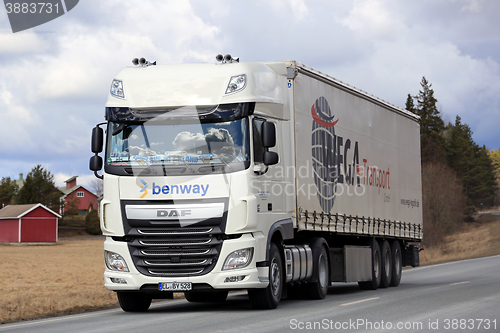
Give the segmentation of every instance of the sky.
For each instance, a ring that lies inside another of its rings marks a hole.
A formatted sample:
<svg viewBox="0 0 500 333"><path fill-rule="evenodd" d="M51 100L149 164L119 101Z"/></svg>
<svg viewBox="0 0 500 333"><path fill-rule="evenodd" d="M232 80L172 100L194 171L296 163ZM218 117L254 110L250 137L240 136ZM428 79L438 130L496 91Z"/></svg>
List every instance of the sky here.
<svg viewBox="0 0 500 333"><path fill-rule="evenodd" d="M296 60L403 108L408 94L417 96L423 76L432 84L444 122L454 122L457 115L472 128L474 141L491 149L498 149L500 143L500 1L478 0L427 0L417 1L395 0L275 0L271 1L183 0L100 1L96 0L81 0L71 11L50 22L22 32L12 33L6 9L0 8L0 176L18 179L20 173L26 174L39 163L54 175L56 186L64 186L64 180L77 175L79 184L88 186L95 177L88 167L91 129L104 120L104 108L112 79L124 66L130 66L132 58L141 57L163 64L199 62L214 63L216 55L229 53L243 61Z"/></svg>

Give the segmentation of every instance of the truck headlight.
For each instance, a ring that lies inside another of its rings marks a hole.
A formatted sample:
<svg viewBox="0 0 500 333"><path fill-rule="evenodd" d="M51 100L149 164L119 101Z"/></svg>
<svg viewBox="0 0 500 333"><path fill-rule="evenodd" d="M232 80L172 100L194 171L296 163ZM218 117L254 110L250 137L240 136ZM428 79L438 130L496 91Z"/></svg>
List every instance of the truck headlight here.
<svg viewBox="0 0 500 333"><path fill-rule="evenodd" d="M252 259L254 248L244 248L246 249L241 249L234 251L227 256L224 263L222 270L227 270L234 269L243 268L249 265Z"/></svg>
<svg viewBox="0 0 500 333"><path fill-rule="evenodd" d="M113 271L128 272L129 272L128 266L127 265L123 257L118 254L114 252L106 251L104 251L105 257L105 261L107 268Z"/></svg>
<svg viewBox="0 0 500 333"><path fill-rule="evenodd" d="M112 82L110 90L111 94L116 97L123 99L125 99L123 84L123 81L115 79Z"/></svg>
<svg viewBox="0 0 500 333"><path fill-rule="evenodd" d="M225 94L226 95L238 92L242 90L246 87L246 77L245 73L240 75L234 76L231 77L226 89Z"/></svg>

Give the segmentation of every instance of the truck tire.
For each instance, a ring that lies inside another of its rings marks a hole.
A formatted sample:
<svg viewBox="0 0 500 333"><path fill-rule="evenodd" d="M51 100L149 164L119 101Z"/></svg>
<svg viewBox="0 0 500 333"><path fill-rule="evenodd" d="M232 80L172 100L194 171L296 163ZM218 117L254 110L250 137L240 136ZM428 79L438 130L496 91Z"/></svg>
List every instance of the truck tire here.
<svg viewBox="0 0 500 333"><path fill-rule="evenodd" d="M393 266L392 261L391 248L387 240L382 240L380 244L381 252L381 277L380 288L386 288L390 286L392 275L392 270Z"/></svg>
<svg viewBox="0 0 500 333"><path fill-rule="evenodd" d="M205 292L201 292L191 291L189 292L185 292L185 297L187 301L192 302L223 302L227 299L228 293L228 291Z"/></svg>
<svg viewBox="0 0 500 333"><path fill-rule="evenodd" d="M402 275L402 255L400 242L396 240L395 240L391 242L391 246L392 268L392 275L391 279L390 286L395 287L397 287L400 283Z"/></svg>
<svg viewBox="0 0 500 333"><path fill-rule="evenodd" d="M252 306L257 309L275 309L279 304L282 294L284 273L283 272L282 256L276 244L272 243L269 252L270 263L269 264L269 284L266 288L260 289L248 289L248 295Z"/></svg>
<svg viewBox="0 0 500 333"><path fill-rule="evenodd" d="M370 281L358 282L359 287L364 290L375 290L379 287L381 279L381 259L380 248L377 241L373 238L371 241L372 263L372 280Z"/></svg>
<svg viewBox="0 0 500 333"><path fill-rule="evenodd" d="M125 292L117 291L117 296L120 306L124 312L143 312L148 310L150 306L152 301L151 297L144 293L138 292Z"/></svg>
<svg viewBox="0 0 500 333"><path fill-rule="evenodd" d="M308 283L304 286L305 288L306 294L309 299L323 299L326 297L330 283L329 278L330 278L329 271L329 262L327 252L324 246L321 246L314 259L314 263L317 263L314 268L316 270L317 278L317 282Z"/></svg>

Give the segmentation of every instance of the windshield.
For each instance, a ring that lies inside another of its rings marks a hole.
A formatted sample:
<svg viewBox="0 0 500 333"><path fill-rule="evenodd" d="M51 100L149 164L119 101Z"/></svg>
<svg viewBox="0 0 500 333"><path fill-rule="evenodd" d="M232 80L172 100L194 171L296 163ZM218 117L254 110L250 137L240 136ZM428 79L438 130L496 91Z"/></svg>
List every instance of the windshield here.
<svg viewBox="0 0 500 333"><path fill-rule="evenodd" d="M108 126L106 161L106 166L162 166L167 168L171 166L186 166L193 171L193 166L199 166L219 164L231 167L233 163L249 161L248 117L237 120L204 123L198 119L187 119L167 122L163 121L151 121L129 124L121 122L110 122Z"/></svg>

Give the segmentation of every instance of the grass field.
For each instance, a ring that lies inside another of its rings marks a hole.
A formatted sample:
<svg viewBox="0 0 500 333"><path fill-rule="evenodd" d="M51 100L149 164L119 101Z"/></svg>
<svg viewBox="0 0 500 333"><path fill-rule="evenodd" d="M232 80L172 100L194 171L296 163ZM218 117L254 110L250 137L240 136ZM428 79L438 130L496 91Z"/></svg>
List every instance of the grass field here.
<svg viewBox="0 0 500 333"><path fill-rule="evenodd" d="M0 245L0 282L1 301L0 306L0 323L10 322L119 306L115 293L105 289L103 285L104 262L103 255L103 238L96 237L90 240L64 240L55 245L32 246L28 245ZM485 215L473 223L465 225L461 231L446 238L446 242L437 247L427 248L420 253L421 265L500 254L500 216Z"/></svg>
<svg viewBox="0 0 500 333"><path fill-rule="evenodd" d="M474 222L464 224L461 230L456 233L446 237L444 242L438 246L427 248L420 252L420 263L423 265L488 256L493 255L500 254L500 215L483 215Z"/></svg>
<svg viewBox="0 0 500 333"><path fill-rule="evenodd" d="M94 240L74 241L62 241L55 245L30 246L26 245L0 245L0 254L2 258L0 262L1 299L0 314L0 323L43 317L58 314L65 314L79 312L84 310L104 308L117 305L115 293L107 290L103 287L103 273L104 269L103 250L103 238Z"/></svg>

